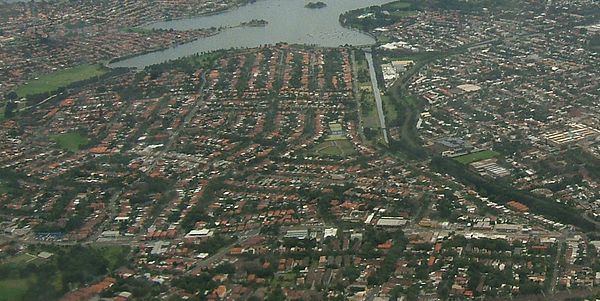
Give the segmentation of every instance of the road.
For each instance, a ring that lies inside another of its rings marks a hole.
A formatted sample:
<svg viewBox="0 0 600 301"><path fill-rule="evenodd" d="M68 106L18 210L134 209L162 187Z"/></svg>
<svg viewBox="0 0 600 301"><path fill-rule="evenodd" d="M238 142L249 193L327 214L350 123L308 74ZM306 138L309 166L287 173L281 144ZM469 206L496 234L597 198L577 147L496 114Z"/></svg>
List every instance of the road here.
<svg viewBox="0 0 600 301"><path fill-rule="evenodd" d="M554 301L571 300L581 298L581 300L587 297L600 293L600 288L596 287L587 287L583 288L571 289L563 291L558 291L552 294L547 293L544 295L519 295L511 297L511 301L546 301L550 300ZM499 297L497 298L486 298L486 300L491 301L505 301L508 299ZM593 300L593 298L590 299Z"/></svg>
<svg viewBox="0 0 600 301"><path fill-rule="evenodd" d="M152 171L159 161L174 144L179 136L180 133L196 114L200 106L203 102L203 93L206 82L206 79L204 71L201 76L202 82L199 89L200 93L198 96L194 105L187 115L185 116L183 121L179 126L172 134L162 150L150 156L151 157L148 163L148 171ZM85 240L86 243L95 242L97 241L103 231L114 222L114 220L118 214L119 209L118 202L125 190L124 188L114 193L108 203L109 205L107 209L107 218L98 226L96 231ZM136 239L132 238L131 240L131 244L135 243Z"/></svg>
<svg viewBox="0 0 600 301"><path fill-rule="evenodd" d="M162 150L153 155L151 163L149 164L148 171L152 171L156 166L156 165L172 147L177 140L181 132L196 114L202 104L204 103L203 99L204 93L203 94L204 88L207 82L206 79L206 72L201 73L202 83L199 89L200 92L193 107L184 118L182 123L180 123L179 127L172 133L169 139Z"/></svg>
<svg viewBox="0 0 600 301"><path fill-rule="evenodd" d="M367 301L373 301L375 297L379 292L381 288L381 286L376 286L369 290L369 291L366 296L364 300Z"/></svg>
<svg viewBox="0 0 600 301"><path fill-rule="evenodd" d="M189 271L190 274L195 275L200 273L206 268L213 264L218 262L224 258L228 253L230 249L236 245L241 244L246 241L255 236L258 235L260 230L256 229L254 230L250 230L239 236L237 240L231 244L227 246L222 248L216 253L205 259L200 261L194 268Z"/></svg>
<svg viewBox="0 0 600 301"><path fill-rule="evenodd" d="M84 241L66 241L44 240L38 240L32 237L24 236L26 237L14 237L10 236L0 235L0 243L7 243L13 241L23 245L43 245L64 246L83 245L106 246L128 246L133 247L137 246L140 242L137 237L121 237L117 239L108 240L101 240L101 241L89 239Z"/></svg>
<svg viewBox="0 0 600 301"><path fill-rule="evenodd" d="M550 294L554 294L557 286L560 275L560 264L561 260L564 256L563 251L563 247L570 233L569 229L564 229L562 233L557 242L557 257L555 261L553 270L551 283L548 289Z"/></svg>
<svg viewBox="0 0 600 301"><path fill-rule="evenodd" d="M369 66L369 70L372 86L373 91L375 98L380 124L384 140L386 144L389 144L385 122L385 114L384 116L382 101L375 70L372 55L370 51L365 50L364 52Z"/></svg>
<svg viewBox="0 0 600 301"><path fill-rule="evenodd" d="M47 102L58 96L60 94L56 94L52 95L38 103L30 105L31 106L24 107L19 110L21 112L28 110L37 106L42 105ZM61 96L64 93L60 93Z"/></svg>

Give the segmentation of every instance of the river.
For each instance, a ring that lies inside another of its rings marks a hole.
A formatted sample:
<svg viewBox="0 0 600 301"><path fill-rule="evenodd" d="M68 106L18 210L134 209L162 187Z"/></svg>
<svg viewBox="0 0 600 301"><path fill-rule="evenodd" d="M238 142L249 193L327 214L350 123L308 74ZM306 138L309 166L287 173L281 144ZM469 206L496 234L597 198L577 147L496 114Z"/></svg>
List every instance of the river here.
<svg viewBox="0 0 600 301"><path fill-rule="evenodd" d="M217 14L186 19L158 22L146 25L145 28L185 30L216 27L231 27L256 19L269 21L265 27L238 27L225 29L215 35L172 47L167 49L133 57L110 64L109 67L126 67L141 68L151 65L199 53L211 52L217 50L235 48L249 48L281 42L329 47L336 47L342 45L369 45L374 43L373 38L360 32L342 27L339 22L339 16L349 10L392 2L392 0L322 0L328 5L324 8L318 9L308 9L303 6L310 1L302 0L259 0L259 1Z"/></svg>

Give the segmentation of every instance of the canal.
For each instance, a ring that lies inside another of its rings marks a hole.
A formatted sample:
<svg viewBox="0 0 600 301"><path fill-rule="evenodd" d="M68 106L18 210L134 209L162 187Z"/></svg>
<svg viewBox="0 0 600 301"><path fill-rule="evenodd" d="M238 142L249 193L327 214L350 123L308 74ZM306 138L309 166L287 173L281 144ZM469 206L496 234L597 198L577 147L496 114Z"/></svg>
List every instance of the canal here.
<svg viewBox="0 0 600 301"><path fill-rule="evenodd" d="M373 61L372 52L365 50L366 58L369 66L369 70L372 86L373 91L376 103L376 106L379 118L380 125L382 132L383 138L386 144L389 144L385 122L385 116L384 114L382 100L375 69Z"/></svg>

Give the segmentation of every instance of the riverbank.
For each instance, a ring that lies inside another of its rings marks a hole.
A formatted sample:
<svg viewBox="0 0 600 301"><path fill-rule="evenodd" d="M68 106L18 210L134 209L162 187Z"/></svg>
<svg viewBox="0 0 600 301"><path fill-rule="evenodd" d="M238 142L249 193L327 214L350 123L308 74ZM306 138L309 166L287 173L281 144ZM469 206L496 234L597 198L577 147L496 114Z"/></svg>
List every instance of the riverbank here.
<svg viewBox="0 0 600 301"><path fill-rule="evenodd" d="M150 21L139 25L136 27L148 27L153 24L160 22L169 22L183 20L191 19L201 17L208 17L226 13L232 11L236 10L245 6L249 4L253 4L259 1L264 1L262 0L244 0L241 2L228 7L200 14L195 15L181 16L173 18L166 18Z"/></svg>
<svg viewBox="0 0 600 301"><path fill-rule="evenodd" d="M119 66L110 66L112 65L126 60L132 58L156 52L167 50L182 45L186 44L191 43L200 39L210 37L219 34L222 29L218 29L214 31L207 34L201 35L185 41L176 42L166 46L162 47L158 47L147 49L141 52L132 53L127 55L114 58L110 59L105 63L103 65L108 68L119 68Z"/></svg>
<svg viewBox="0 0 600 301"><path fill-rule="evenodd" d="M158 29L148 28L149 26L158 22L166 22L189 19L200 17L207 17L224 13L238 9L249 4L257 2L257 0L245 0L241 2L223 9L218 9L214 11L192 16L183 16L175 18L165 18L144 23L134 27L125 29L129 31L147 31L162 30ZM222 29L221 27L215 31L206 35L197 37L183 42L176 42L168 46L152 48L141 52L132 53L127 55L114 58L108 60L108 63L102 64L108 68L116 68L109 65L111 65L134 57L156 52L163 51L176 46L193 42L199 39L217 35Z"/></svg>

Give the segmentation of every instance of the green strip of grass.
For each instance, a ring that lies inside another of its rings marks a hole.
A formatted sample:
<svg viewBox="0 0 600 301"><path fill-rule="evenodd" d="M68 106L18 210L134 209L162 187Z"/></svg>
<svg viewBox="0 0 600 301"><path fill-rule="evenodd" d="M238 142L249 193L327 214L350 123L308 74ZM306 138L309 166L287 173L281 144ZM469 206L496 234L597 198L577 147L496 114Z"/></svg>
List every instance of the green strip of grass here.
<svg viewBox="0 0 600 301"><path fill-rule="evenodd" d="M24 253L22 254L21 254L9 259L7 262L19 265L25 265L29 263L33 262L39 259L37 256L25 253Z"/></svg>
<svg viewBox="0 0 600 301"><path fill-rule="evenodd" d="M129 32L142 34L146 34L154 32L154 30L153 29L149 29L141 27L130 27L125 29L124 30L124 31Z"/></svg>
<svg viewBox="0 0 600 301"><path fill-rule="evenodd" d="M15 91L19 97L25 97L33 95L52 92L60 88L76 82L89 79L97 76L101 76L109 71L101 65L97 64L96 65L84 64L75 67L54 72L42 76L38 79L30 82L19 87Z"/></svg>
<svg viewBox="0 0 600 301"><path fill-rule="evenodd" d="M356 150L355 151L354 146L347 138L342 140L338 140L326 141L320 144L315 147L315 153L318 155L334 157L344 157L355 154Z"/></svg>
<svg viewBox="0 0 600 301"><path fill-rule="evenodd" d="M53 140L57 142L61 148L71 151L76 151L80 149L80 147L86 145L89 141L89 139L77 132L71 132L63 134L57 135L53 137Z"/></svg>
<svg viewBox="0 0 600 301"><path fill-rule="evenodd" d="M388 124L394 121L398 118L398 114L395 107L393 106L392 101L388 95L382 95L382 100L386 122Z"/></svg>
<svg viewBox="0 0 600 301"><path fill-rule="evenodd" d="M389 10L394 9L405 9L410 7L411 5L410 3L399 1L395 2L394 2L384 5L383 7Z"/></svg>
<svg viewBox="0 0 600 301"><path fill-rule="evenodd" d="M7 279L0 281L0 301L5 301L20 300L24 296L27 291L29 286L28 283L28 279Z"/></svg>
<svg viewBox="0 0 600 301"><path fill-rule="evenodd" d="M500 155L500 153L494 151L488 150L478 152L453 158L462 164L470 164L470 163L479 161L496 157Z"/></svg>

